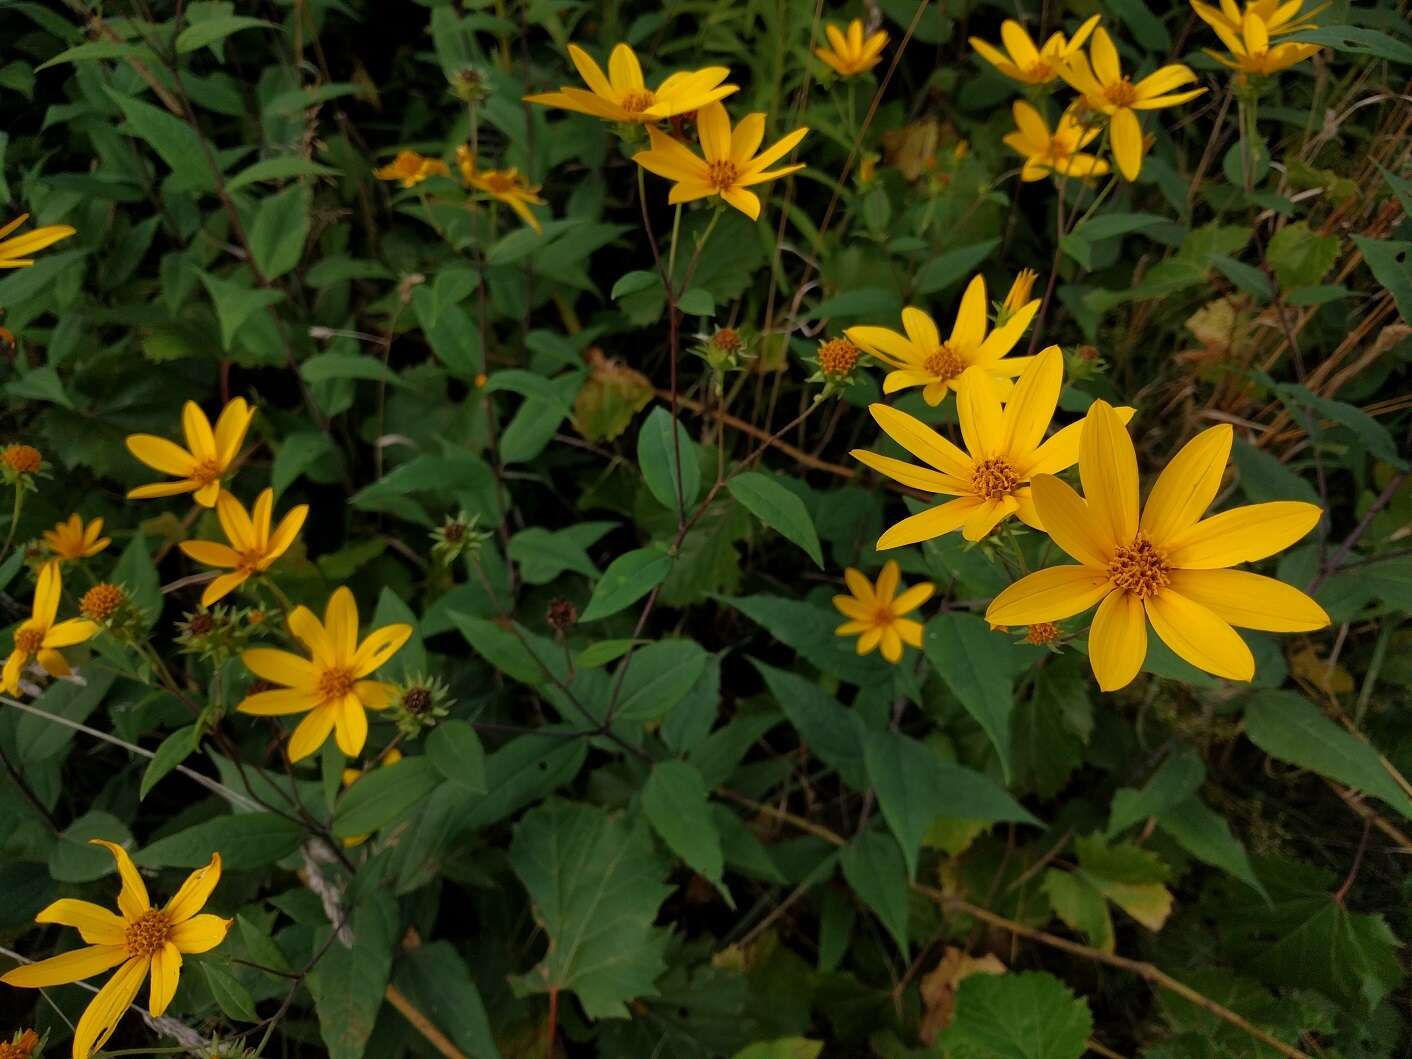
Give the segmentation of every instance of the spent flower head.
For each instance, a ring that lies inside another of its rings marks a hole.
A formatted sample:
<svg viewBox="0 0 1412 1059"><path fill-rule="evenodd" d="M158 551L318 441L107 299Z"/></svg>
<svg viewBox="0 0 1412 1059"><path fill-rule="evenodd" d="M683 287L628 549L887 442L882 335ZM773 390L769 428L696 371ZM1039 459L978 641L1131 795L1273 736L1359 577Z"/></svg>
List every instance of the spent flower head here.
<svg viewBox="0 0 1412 1059"><path fill-rule="evenodd" d="M397 685L393 713L393 719L402 735L409 739L416 738L426 729L434 726L441 720L448 716L454 700L450 698L448 687L439 678L418 674Z"/></svg>
<svg viewBox="0 0 1412 1059"><path fill-rule="evenodd" d="M476 559L483 544L492 537L492 533L479 527L479 514L469 514L462 509L455 516L447 515L441 525L430 533L433 543L431 551L434 558L447 566L463 555L470 560Z"/></svg>

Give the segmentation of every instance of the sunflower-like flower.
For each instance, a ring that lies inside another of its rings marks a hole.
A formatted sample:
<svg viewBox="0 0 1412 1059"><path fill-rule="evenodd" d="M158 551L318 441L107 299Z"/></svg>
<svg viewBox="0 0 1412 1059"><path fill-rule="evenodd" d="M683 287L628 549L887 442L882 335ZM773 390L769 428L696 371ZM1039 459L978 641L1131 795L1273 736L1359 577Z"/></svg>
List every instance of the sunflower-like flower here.
<svg viewBox="0 0 1412 1059"><path fill-rule="evenodd" d="M1028 302L988 334L986 284L979 274L968 283L948 339L943 342L933 318L915 306L903 309L902 318L905 334L877 326L856 326L845 330L846 337L858 347L894 369L884 379L884 393L890 393L922 385L925 402L936 407L959 383L960 377L971 365L979 366L998 379L1002 396L1009 393L1010 380L1019 375L1034 358L1030 357L1007 357L1027 328L1041 304L1038 299Z"/></svg>
<svg viewBox="0 0 1412 1059"><path fill-rule="evenodd" d="M126 444L130 452L145 465L179 479L173 482L154 483L133 489L127 495L129 499L155 498L193 492L197 503L206 507L214 507L221 492L222 479L231 470L254 415L254 410L243 398L235 398L224 407L213 429L206 415L195 402L187 401L183 407L182 424L187 445L185 449L167 439L148 434L134 434L127 437Z"/></svg>
<svg viewBox="0 0 1412 1059"><path fill-rule="evenodd" d="M92 838L89 843L106 848L114 858L122 884L115 913L90 902L66 898L53 902L35 917L37 923L75 927L87 945L51 958L15 968L0 977L0 982L20 988L42 988L84 980L115 967L120 968L96 994L74 1029L73 1059L86 1059L102 1048L136 997L144 980L150 978L148 1009L154 1016L162 1016L177 991L183 954L205 953L222 943L233 921L201 911L221 877L221 857L214 852L208 865L192 873L163 908L153 908L145 885L126 850L110 842Z"/></svg>
<svg viewBox="0 0 1412 1059"><path fill-rule="evenodd" d="M969 37L969 43L975 51L1005 77L1026 85L1046 85L1058 80L1062 63L1080 50L1100 21L1102 15L1094 15L1087 19L1070 39L1062 32L1054 32L1041 48L1037 46L1023 26L1013 19L1004 20L1001 27L1001 39L1004 51L977 37Z"/></svg>
<svg viewBox="0 0 1412 1059"><path fill-rule="evenodd" d="M854 18L849 24L845 32L832 23L826 25L825 32L830 46L815 49L815 55L841 77L851 77L871 70L880 60L882 50L888 42L889 35L881 30L865 35L863 20Z"/></svg>
<svg viewBox="0 0 1412 1059"><path fill-rule="evenodd" d="M104 523L103 518L97 518L85 525L80 515L74 513L66 520L57 524L42 534L42 539L52 555L59 560L70 561L93 557L103 551L111 542L110 538L101 536Z"/></svg>
<svg viewBox="0 0 1412 1059"><path fill-rule="evenodd" d="M467 146L462 145L457 148L456 157L464 185L508 206L522 221L536 232L542 232L542 225L528 206L533 205L545 205L545 200L539 195L540 185L531 185L513 168L501 170L478 170L475 157Z"/></svg>
<svg viewBox="0 0 1412 1059"><path fill-rule="evenodd" d="M675 182L668 199L673 205L716 195L754 220L760 215L760 200L748 187L784 177L805 167L801 164L786 165L771 171L769 167L789 153L809 131L805 126L794 130L757 155L765 133L765 114L750 113L733 130L725 108L720 103L710 103L697 112L697 127L704 158L695 154L679 141L654 129L649 129L651 148L637 153L632 158L646 170Z"/></svg>
<svg viewBox="0 0 1412 1059"><path fill-rule="evenodd" d="M0 227L0 268L18 268L31 266L35 263L30 255L77 233L73 227L66 225L51 225L38 227L21 235L10 237L13 232L28 219L29 214L23 214Z"/></svg>
<svg viewBox="0 0 1412 1059"><path fill-rule="evenodd" d="M1263 19L1252 10L1247 10L1240 31L1233 31L1213 22L1212 28L1230 51L1229 57L1210 49L1204 49L1206 53L1227 67L1245 75L1268 76L1304 61L1321 50L1318 44L1295 42L1271 44L1269 29Z"/></svg>
<svg viewBox="0 0 1412 1059"><path fill-rule="evenodd" d="M1003 409L990 375L978 367L969 368L962 377L956 405L965 451L907 413L877 402L869 407L876 422L895 442L929 466L922 467L866 450L853 450L852 456L875 470L907 486L954 498L902 520L882 534L875 547L880 550L921 542L960 529L967 540L978 541L1012 514L1035 529L1044 530L1031 494L1030 479L1035 474L1056 474L1078 462L1082 420L1063 428L1046 441L1044 437L1056 409L1062 385L1063 357L1058 345L1041 351L1018 379ZM1132 417L1133 408L1118 410L1124 422Z"/></svg>
<svg viewBox="0 0 1412 1059"><path fill-rule="evenodd" d="M309 511L308 505L296 505L272 531L273 489L267 488L257 497L252 516L232 494L223 491L217 502L216 513L229 544L200 540L180 542L180 548L188 557L206 565L231 571L215 578L205 589L201 601L202 607L210 607L251 578L265 572L294 543Z"/></svg>
<svg viewBox="0 0 1412 1059"><path fill-rule="evenodd" d="M607 75L583 49L571 43L568 47L570 57L589 90L564 85L559 91L525 96L525 101L586 114L616 123L650 125L671 117L696 111L737 91L739 86L721 83L730 75L726 67L708 67L696 71L671 74L654 89L647 89L639 59L627 43L618 43L610 54Z"/></svg>
<svg viewBox="0 0 1412 1059"><path fill-rule="evenodd" d="M413 632L411 625L393 624L374 630L359 643L357 606L351 590L341 586L330 596L322 623L306 606L296 607L289 617L289 629L311 654L307 659L284 650L257 647L243 651L242 660L256 676L282 687L249 695L237 707L238 711L264 717L308 713L291 735L288 751L291 762L301 760L318 750L332 732L341 751L351 757L360 753L367 739L368 723L365 710L383 710L393 703L396 689L392 684L366 679L404 645Z"/></svg>
<svg viewBox="0 0 1412 1059"><path fill-rule="evenodd" d="M1290 501L1258 503L1202 517L1219 490L1233 439L1232 427L1222 424L1202 432L1184 446L1158 477L1140 514L1138 474L1134 447L1117 413L1104 401L1095 401L1083 423L1078 464L1085 497L1057 478L1041 474L1032 479L1035 507L1053 542L1080 564L1051 567L1026 576L1003 591L989 605L985 618L993 624L1020 625L1059 621L1099 605L1090 627L1088 652L1093 671L1103 691L1121 689L1135 678L1147 655L1147 623L1173 652L1201 670L1232 680L1249 681L1255 672L1252 651L1231 626L1276 632L1307 632L1328 626L1328 614L1308 595L1275 579L1231 567L1270 556L1294 544L1314 527L1323 513L1317 505Z"/></svg>
<svg viewBox="0 0 1412 1059"><path fill-rule="evenodd" d="M413 150L401 150L392 162L375 170L373 175L378 179L388 181L398 181L403 189L414 187L432 176L449 176L449 168L443 160L424 156Z"/></svg>
<svg viewBox="0 0 1412 1059"><path fill-rule="evenodd" d="M1107 162L1082 150L1100 134L1101 126L1095 121L1084 123L1074 107L1065 110L1053 132L1038 110L1025 101L1015 100L1011 107L1017 129L1003 137L1003 142L1025 158L1020 177L1025 182L1039 181L1052 174L1060 177L1082 179L1106 174L1110 169Z"/></svg>
<svg viewBox="0 0 1412 1059"><path fill-rule="evenodd" d="M1312 20L1328 5L1322 4L1307 12L1303 12L1303 0L1248 0L1243 9L1233 0L1219 0L1219 6L1213 6L1198 0L1190 0L1194 12L1215 30L1223 29L1235 35L1242 34L1246 12L1255 14L1265 25L1270 36L1277 36L1317 27Z"/></svg>
<svg viewBox="0 0 1412 1059"><path fill-rule="evenodd" d="M894 664L901 659L904 644L916 648L922 647L923 629L921 622L905 617L927 602L934 593L934 584L922 582L899 593L900 571L898 564L890 560L885 564L875 584L858 570L850 567L843 574L851 595L840 594L833 597L834 606L848 619L834 630L838 636L857 636L856 650L860 656L881 647L882 657Z"/></svg>
<svg viewBox="0 0 1412 1059"><path fill-rule="evenodd" d="M1087 56L1080 51L1068 57L1060 68L1060 76L1072 87L1083 95L1083 103L1088 109L1108 115L1111 146L1120 173L1130 182L1139 175L1146 148L1136 112L1173 107L1187 102L1206 92L1203 87L1175 93L1175 88L1197 81L1195 73L1184 64L1168 64L1134 84L1123 72L1117 50L1107 32L1101 26L1093 33Z"/></svg>
<svg viewBox="0 0 1412 1059"><path fill-rule="evenodd" d="M99 630L99 626L90 620L78 618L55 622L62 592L62 580L58 561L50 561L40 570L32 603L31 617L19 625L14 634L13 647L0 675L0 691L13 695L18 692L20 678L25 666L33 659L51 676L62 677L70 674L70 667L59 649L77 645L91 639Z"/></svg>

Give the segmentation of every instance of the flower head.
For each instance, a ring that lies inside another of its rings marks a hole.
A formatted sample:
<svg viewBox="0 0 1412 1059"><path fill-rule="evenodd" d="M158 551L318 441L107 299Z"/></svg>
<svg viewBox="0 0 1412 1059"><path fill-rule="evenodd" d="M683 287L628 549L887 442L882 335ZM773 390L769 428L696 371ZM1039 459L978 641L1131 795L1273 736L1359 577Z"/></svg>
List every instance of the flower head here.
<svg viewBox="0 0 1412 1059"><path fill-rule="evenodd" d="M120 968L97 993L74 1029L73 1059L86 1059L105 1045L126 1009L133 1003L144 980L150 977L148 1009L154 1016L162 1016L177 991L183 954L205 953L222 943L233 921L201 911L221 877L221 857L214 852L208 865L192 873L163 908L152 907L146 887L126 849L110 842L92 838L89 843L106 848L114 858L122 883L117 914L90 902L65 898L53 902L35 917L37 923L75 927L88 945L42 961L23 965L0 976L0 981L19 988L41 988L83 980L116 967Z"/></svg>
<svg viewBox="0 0 1412 1059"><path fill-rule="evenodd" d="M93 557L103 551L111 542L110 538L101 536L104 523L103 518L96 518L85 526L81 517L76 513L42 534L42 539L52 555L60 560L76 560Z"/></svg>
<svg viewBox="0 0 1412 1059"><path fill-rule="evenodd" d="M404 189L414 187L432 176L449 176L449 167L439 159L424 156L414 150L401 150L392 162L375 170L373 175L379 180L398 181Z"/></svg>
<svg viewBox="0 0 1412 1059"><path fill-rule="evenodd" d="M307 659L287 651L269 648L251 648L242 653L243 662L255 675L281 687L248 695L236 708L242 713L266 716L308 713L295 729L288 748L291 761L298 761L318 750L332 732L341 751L351 757L361 753L369 730L365 710L381 710L393 704L396 689L387 683L366 679L403 646L414 631L408 624L392 624L372 631L359 643L357 605L349 588L339 587L328 600L323 623L305 606L296 607L289 617L289 629L311 654Z"/></svg>
<svg viewBox="0 0 1412 1059"><path fill-rule="evenodd" d="M183 408L182 423L187 449L156 435L134 434L126 438L127 449L142 463L179 480L139 486L127 494L129 499L155 498L193 491L197 503L206 507L214 507L221 492L222 479L232 469L255 411L243 398L236 398L225 405L213 429L205 414L195 402L187 401Z"/></svg>
<svg viewBox="0 0 1412 1059"><path fill-rule="evenodd" d="M904 644L917 648L922 646L923 628L921 622L905 617L928 601L934 592L934 584L922 581L898 594L900 571L897 562L889 560L884 566L875 584L859 571L851 567L845 570L844 578L851 595L834 595L833 604L848 620L835 629L837 636L858 636L856 648L859 655L867 654L880 646L883 657L890 663L896 663L902 656Z"/></svg>
<svg viewBox="0 0 1412 1059"><path fill-rule="evenodd" d="M1194 12L1214 29L1227 31L1235 35L1242 34L1246 13L1256 14L1263 23L1272 37L1318 27L1312 21L1328 4L1323 4L1307 12L1302 12L1303 0L1247 0L1243 10L1234 0L1220 0L1217 7L1198 0L1190 0Z"/></svg>
<svg viewBox="0 0 1412 1059"><path fill-rule="evenodd" d="M765 114L750 113L733 130L724 106L712 102L697 111L697 125L703 157L695 154L679 141L654 129L649 130L651 147L632 156L642 168L675 182L668 201L676 205L716 195L754 220L760 215L760 199L746 188L789 175L804 168L802 164L786 165L772 171L768 167L787 155L810 130L800 127L757 155L765 133Z"/></svg>
<svg viewBox="0 0 1412 1059"><path fill-rule="evenodd" d="M29 214L23 214L0 227L0 268L15 268L32 266L35 262L29 255L75 234L76 230L69 225L53 225L37 227L22 235L6 238L28 219Z"/></svg>
<svg viewBox="0 0 1412 1059"><path fill-rule="evenodd" d="M825 26L825 33L830 46L815 49L815 55L841 77L851 77L871 70L880 60L882 50L888 42L890 36L884 31L877 31L865 36L864 25L861 19L854 18L844 32L832 23Z"/></svg>
<svg viewBox="0 0 1412 1059"><path fill-rule="evenodd" d="M450 698L448 686L438 678L419 674L408 679L397 687L394 719L401 734L407 738L416 738L427 728L433 727L448 715L454 700ZM554 626L553 612L555 603L567 601L556 601L550 605L550 625ZM578 613L574 610L572 617L576 620ZM573 604L567 604L572 611Z"/></svg>
<svg viewBox="0 0 1412 1059"><path fill-rule="evenodd" d="M1146 658L1148 622L1172 651L1199 669L1224 678L1249 682L1254 672L1253 654L1232 626L1276 632L1308 632L1328 625L1328 614L1308 595L1275 579L1230 567L1268 557L1292 545L1312 529L1323 513L1317 505L1290 501L1257 503L1202 517L1219 490L1233 439L1232 427L1222 424L1202 432L1184 446L1159 475L1140 513L1136 452L1118 414L1104 401L1095 401L1083 423L1078 463L1085 497L1057 478L1038 474L1033 480L1034 506L1053 541L1079 564L1051 567L1026 576L997 595L986 612L988 622L1012 625L1057 621L1098 606L1089 634L1089 657L1094 674L1104 691L1124 687L1136 676Z"/></svg>
<svg viewBox="0 0 1412 1059"><path fill-rule="evenodd" d="M273 489L267 488L257 497L252 516L231 493L222 492L216 506L217 516L229 544L201 540L180 542L180 548L189 557L206 565L232 571L216 577L207 587L201 599L202 607L209 607L252 577L265 572L295 541L309 511L308 505L296 505L272 531Z"/></svg>
<svg viewBox="0 0 1412 1059"><path fill-rule="evenodd" d="M997 322L1002 323L1030 301L1033 288L1038 275L1035 269L1025 268L1018 272L997 314Z"/></svg>
<svg viewBox="0 0 1412 1059"><path fill-rule="evenodd" d="M1010 381L1028 366L1033 357L1005 357L1020 339L1039 308L1039 300L1030 301L988 334L986 286L983 276L977 275L968 284L948 339L943 342L933 318L921 310L910 306L901 313L905 334L874 326L857 326L845 330L846 337L858 347L894 369L884 379L884 392L890 394L910 387L923 386L923 397L929 405L938 406L948 392L958 387L961 375L971 366L979 366L998 378L1002 397L1009 392Z"/></svg>
<svg viewBox="0 0 1412 1059"><path fill-rule="evenodd" d="M84 617L100 625L106 623L119 613L127 601L127 596L122 587L108 582L100 582L88 589L80 600L79 608Z"/></svg>
<svg viewBox="0 0 1412 1059"><path fill-rule="evenodd" d="M1059 68L1066 59L1078 52L1100 21L1101 15L1094 15L1085 21L1070 39L1061 32L1052 33L1042 48L1038 48L1023 26L1012 18L1002 22L1001 35L1004 51L976 37L969 38L969 42L978 54L1004 76L1026 85L1043 85L1051 83L1059 77Z"/></svg>
<svg viewBox="0 0 1412 1059"><path fill-rule="evenodd" d="M1096 122L1083 123L1074 107L1066 109L1052 133L1041 113L1025 101L1015 100L1011 107L1017 129L1003 137L1003 142L1025 158L1020 179L1029 182L1041 180L1051 174L1063 177L1082 179L1106 174L1109 170L1108 162L1081 150L1099 135L1101 128Z"/></svg>
<svg viewBox="0 0 1412 1059"><path fill-rule="evenodd" d="M20 443L12 443L0 450L0 472L9 484L33 487L32 478L44 472L44 460L40 451L31 445Z"/></svg>
<svg viewBox="0 0 1412 1059"><path fill-rule="evenodd" d="M523 222L537 232L542 232L542 226L528 205L542 205L546 202L539 194L539 185L531 185L513 168L501 170L481 170L477 168L476 159L467 146L462 145L457 148L457 163L465 186L485 194L494 200L509 206Z"/></svg>
<svg viewBox="0 0 1412 1059"><path fill-rule="evenodd" d="M32 1029L26 1029L22 1031L16 1031L9 1041L0 1041L0 1059L30 1059L40 1043L40 1036Z"/></svg>
<svg viewBox="0 0 1412 1059"><path fill-rule="evenodd" d="M32 607L31 617L16 628L14 635L13 647L0 676L0 690L12 695L18 692L21 673L31 660L36 661L50 676L59 677L70 675L70 667L59 649L80 644L92 638L99 630L94 621L78 618L55 622L62 591L62 582L58 562L49 562L39 572Z"/></svg>
<svg viewBox="0 0 1412 1059"><path fill-rule="evenodd" d="M1229 29L1222 24L1212 23L1212 28L1230 51L1230 57L1224 56L1210 49L1205 49L1206 53L1224 65L1245 75L1268 76L1290 67L1309 58L1321 50L1320 45L1298 42L1271 44L1269 28L1263 19L1252 9L1245 12L1243 23L1238 31Z"/></svg>
<svg viewBox="0 0 1412 1059"><path fill-rule="evenodd" d="M568 47L570 57L589 90L564 85L559 91L525 96L525 101L591 115L611 122L650 125L671 117L696 111L737 91L737 85L721 84L730 73L726 67L709 67L696 71L671 74L654 90L647 89L638 58L629 45L620 42L611 52L606 77L600 66L581 48L571 43Z"/></svg>

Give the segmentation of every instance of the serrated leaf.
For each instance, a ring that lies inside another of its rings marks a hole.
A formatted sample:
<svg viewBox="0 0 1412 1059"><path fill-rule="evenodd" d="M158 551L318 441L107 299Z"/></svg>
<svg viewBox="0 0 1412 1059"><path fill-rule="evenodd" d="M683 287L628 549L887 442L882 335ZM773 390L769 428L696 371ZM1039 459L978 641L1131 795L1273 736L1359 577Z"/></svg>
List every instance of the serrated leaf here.
<svg viewBox="0 0 1412 1059"><path fill-rule="evenodd" d="M1094 1028L1087 1002L1074 996L1056 977L1039 971L1016 975L974 975L963 980L957 988L952 1025L941 1035L939 1042L960 1059L1079 1059Z"/></svg>

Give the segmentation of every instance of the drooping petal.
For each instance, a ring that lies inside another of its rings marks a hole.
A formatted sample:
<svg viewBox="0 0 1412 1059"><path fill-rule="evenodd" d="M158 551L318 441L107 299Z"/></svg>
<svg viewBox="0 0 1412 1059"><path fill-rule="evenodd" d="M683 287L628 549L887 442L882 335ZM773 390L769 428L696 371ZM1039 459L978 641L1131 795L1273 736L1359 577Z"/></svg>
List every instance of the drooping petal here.
<svg viewBox="0 0 1412 1059"><path fill-rule="evenodd" d="M161 1016L168 1007L178 988L182 956L179 949L169 940L152 955L150 972L149 997L149 1011L155 1016Z"/></svg>
<svg viewBox="0 0 1412 1059"><path fill-rule="evenodd" d="M60 678L71 675L72 669L62 654L55 649L40 649L36 655L36 661L51 677Z"/></svg>
<svg viewBox="0 0 1412 1059"><path fill-rule="evenodd" d="M725 202L741 212L752 220L758 219L761 211L760 199L756 194L741 187L732 187L721 192L721 197Z"/></svg>
<svg viewBox="0 0 1412 1059"><path fill-rule="evenodd" d="M151 909L151 905L146 886L128 852L120 845L101 839L90 839L88 844L102 846L113 856L122 884L118 899L118 906L124 917L130 920L135 919Z"/></svg>
<svg viewBox="0 0 1412 1059"><path fill-rule="evenodd" d="M986 502L976 497L966 496L934 506L904 519L886 530L877 541L875 548L880 551L933 539L960 528L973 513Z"/></svg>
<svg viewBox="0 0 1412 1059"><path fill-rule="evenodd" d="M1140 529L1159 548L1179 533L1196 524L1214 499L1220 487L1233 440L1233 430L1229 424L1221 424L1201 432L1182 447L1160 474L1149 495L1140 520Z"/></svg>
<svg viewBox="0 0 1412 1059"><path fill-rule="evenodd" d="M85 980L122 963L128 958L125 945L91 945L64 953L54 957L16 967L0 976L0 982L18 988L43 988Z"/></svg>
<svg viewBox="0 0 1412 1059"><path fill-rule="evenodd" d="M1173 652L1197 668L1223 678L1240 681L1250 681L1254 674L1254 660L1249 648L1229 624L1207 608L1167 587L1146 600L1146 611L1154 630Z"/></svg>
<svg viewBox="0 0 1412 1059"><path fill-rule="evenodd" d="M126 961L100 990L85 1010L75 1028L72 1048L75 1059L87 1059L103 1047L116 1028L123 1015L134 1001L148 969L149 961L141 957L134 957Z"/></svg>
<svg viewBox="0 0 1412 1059"><path fill-rule="evenodd" d="M163 909L172 922L182 922L192 917L202 909L221 878L222 866L220 854L216 851L207 865L192 872Z"/></svg>
<svg viewBox="0 0 1412 1059"><path fill-rule="evenodd" d="M198 461L191 453L169 440L151 434L132 434L125 439L126 445L132 455L144 464L163 473L184 478L190 475Z"/></svg>
<svg viewBox="0 0 1412 1059"><path fill-rule="evenodd" d="M898 409L879 403L868 406L870 413L885 433L910 453L945 474L963 481L969 481L972 473L972 460L953 443L914 417Z"/></svg>
<svg viewBox="0 0 1412 1059"><path fill-rule="evenodd" d="M1063 359L1059 346L1051 345L1040 352L1034 361L1019 378L1003 413L999 450L1014 457L1027 456L1038 447L1049 425L1058 402L1063 379Z"/></svg>
<svg viewBox="0 0 1412 1059"><path fill-rule="evenodd" d="M1140 173L1144 147L1141 127L1135 112L1127 108L1121 108L1112 115L1109 127L1112 153L1120 172L1127 181L1134 181Z"/></svg>
<svg viewBox="0 0 1412 1059"><path fill-rule="evenodd" d="M238 570L218 576L207 586L202 595L201 602L203 607L211 607L241 586L248 580L250 575L242 570Z"/></svg>
<svg viewBox="0 0 1412 1059"><path fill-rule="evenodd" d="M1134 448L1126 429L1111 406L1099 399L1089 408L1081 437L1079 468L1086 501L1098 532L1111 545L1132 542L1138 527L1138 475ZM1048 522L1041 499L1040 504L1041 516Z"/></svg>
<svg viewBox="0 0 1412 1059"><path fill-rule="evenodd" d="M1294 544L1315 527L1324 512L1316 505L1294 501L1274 501L1238 507L1206 518L1170 539L1166 547L1168 561L1173 567L1191 569L1216 569L1258 560L1277 553Z"/></svg>
<svg viewBox="0 0 1412 1059"><path fill-rule="evenodd" d="M1170 571L1170 583L1172 590L1202 606L1233 626L1272 632L1294 633L1312 631L1326 627L1330 624L1329 616L1317 602L1300 590L1275 579L1247 571L1230 569L1180 570Z"/></svg>
<svg viewBox="0 0 1412 1059"><path fill-rule="evenodd" d="M219 479L197 485L194 491L194 498L197 503L208 508L215 506L223 492Z"/></svg>
<svg viewBox="0 0 1412 1059"><path fill-rule="evenodd" d="M412 626L407 624L393 624L373 630L363 641L353 656L351 668L355 677L368 676L382 665L406 643L414 631Z"/></svg>
<svg viewBox="0 0 1412 1059"><path fill-rule="evenodd" d="M1025 625L1048 621L1057 621L1085 611L1104 598L1112 589L1105 572L1082 566L1065 565L1042 569L1026 576L1003 590L986 609L986 620L992 624Z"/></svg>
<svg viewBox="0 0 1412 1059"><path fill-rule="evenodd" d="M855 648L858 655L865 655L876 649L882 637L882 627L872 626L859 637Z"/></svg>
<svg viewBox="0 0 1412 1059"><path fill-rule="evenodd" d="M272 682L293 687L308 688L317 686L320 676L320 670L314 663L284 650L271 648L250 648L242 653L242 662L257 676Z"/></svg>
<svg viewBox="0 0 1412 1059"><path fill-rule="evenodd" d="M1088 644L1091 668L1102 690L1114 691L1126 686L1135 678L1145 660L1147 648L1147 625L1142 603L1136 596L1123 591L1113 591L1104 598L1095 614L1090 630Z"/></svg>
<svg viewBox="0 0 1412 1059"><path fill-rule="evenodd" d="M124 944L127 924L121 917L98 905L85 901L73 899L60 899L50 904L35 916L35 922L42 924L57 924L77 929L84 941L90 945L103 946L120 946Z"/></svg>
<svg viewBox="0 0 1412 1059"><path fill-rule="evenodd" d="M337 703L320 706L310 711L306 717L299 723L291 737L288 746L288 755L291 762L297 762L319 750L334 728L339 710Z"/></svg>
<svg viewBox="0 0 1412 1059"><path fill-rule="evenodd" d="M1114 553L1114 544L1103 527L1099 525L1091 506L1066 483L1050 475L1037 475L1032 480L1033 498L1038 515L1054 543L1075 560L1093 569L1106 571Z"/></svg>
<svg viewBox="0 0 1412 1059"><path fill-rule="evenodd" d="M202 953L214 948L222 942L227 934L232 921L212 914L202 913L174 925L171 934L171 941L182 953L193 954Z"/></svg>

